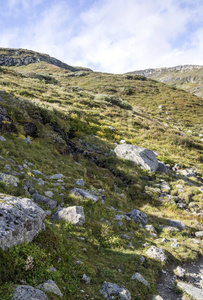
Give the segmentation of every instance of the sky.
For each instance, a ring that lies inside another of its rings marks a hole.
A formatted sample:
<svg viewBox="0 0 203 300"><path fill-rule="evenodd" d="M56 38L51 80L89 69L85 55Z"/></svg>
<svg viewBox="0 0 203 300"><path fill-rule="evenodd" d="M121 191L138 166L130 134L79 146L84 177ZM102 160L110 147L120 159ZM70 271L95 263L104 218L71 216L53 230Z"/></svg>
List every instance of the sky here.
<svg viewBox="0 0 203 300"><path fill-rule="evenodd" d="M0 47L17 48L27 49L48 54L70 65L88 67L95 71L121 74L126 72L151 68L170 67L188 64L203 65L203 0L197 0L0 0Z"/></svg>

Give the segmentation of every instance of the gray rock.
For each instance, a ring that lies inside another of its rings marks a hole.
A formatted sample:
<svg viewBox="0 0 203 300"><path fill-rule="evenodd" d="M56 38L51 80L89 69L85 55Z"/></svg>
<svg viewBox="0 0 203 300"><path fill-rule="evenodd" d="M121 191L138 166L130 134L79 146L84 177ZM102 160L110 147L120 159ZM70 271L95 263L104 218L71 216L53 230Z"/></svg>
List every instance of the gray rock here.
<svg viewBox="0 0 203 300"><path fill-rule="evenodd" d="M168 222L171 226L176 227L180 229L187 229L187 227L183 222L178 220L174 220L168 219Z"/></svg>
<svg viewBox="0 0 203 300"><path fill-rule="evenodd" d="M80 186L84 186L84 180L82 179L80 179L76 181L75 184Z"/></svg>
<svg viewBox="0 0 203 300"><path fill-rule="evenodd" d="M57 272L57 269L52 266L49 268L49 272L53 273L51 272Z"/></svg>
<svg viewBox="0 0 203 300"><path fill-rule="evenodd" d="M0 248L4 249L9 248L15 245L20 243L32 241L35 236L38 235L39 231L43 230L44 228L43 220L45 216L44 210L42 209L30 199L10 196L2 194L0 194Z"/></svg>
<svg viewBox="0 0 203 300"><path fill-rule="evenodd" d="M148 220L147 222L147 215L139 210L135 209L134 209L131 211L132 212L125 214L136 222L140 223L147 224Z"/></svg>
<svg viewBox="0 0 203 300"><path fill-rule="evenodd" d="M196 239L191 239L191 241L195 244L200 244L200 241Z"/></svg>
<svg viewBox="0 0 203 300"><path fill-rule="evenodd" d="M158 161L154 152L148 149L133 145L127 144L120 144L119 146L118 144L114 151L118 157L129 160L135 163L141 167L141 168L146 169L152 172L154 172L157 170L158 166Z"/></svg>
<svg viewBox="0 0 203 300"><path fill-rule="evenodd" d="M166 261L167 259L167 258L163 249L162 248L158 248L155 246L151 246L146 252L146 254L150 257L158 260L162 262Z"/></svg>
<svg viewBox="0 0 203 300"><path fill-rule="evenodd" d="M165 300L159 295L154 295L152 299L153 300Z"/></svg>
<svg viewBox="0 0 203 300"><path fill-rule="evenodd" d="M198 300L202 300L203 298L203 289L199 289L199 288L192 286L194 285L187 284L183 282L179 282L178 281L177 286L189 295L193 297L194 299Z"/></svg>
<svg viewBox="0 0 203 300"><path fill-rule="evenodd" d="M116 215L114 218L114 220L118 221L122 221L122 219L126 216L122 215Z"/></svg>
<svg viewBox="0 0 203 300"><path fill-rule="evenodd" d="M149 283L145 280L143 276L137 272L131 277L131 279L135 279L143 283L144 285L149 286Z"/></svg>
<svg viewBox="0 0 203 300"><path fill-rule="evenodd" d="M91 280L90 277L89 277L85 274L83 274L82 280L87 284L89 284Z"/></svg>
<svg viewBox="0 0 203 300"><path fill-rule="evenodd" d="M45 282L46 283L40 284L38 285L37 288L44 291L45 292L49 292L57 295L61 297L62 299L63 295L60 290L56 284L53 280L49 280Z"/></svg>
<svg viewBox="0 0 203 300"><path fill-rule="evenodd" d="M156 230L153 225L145 225L144 228L148 231L152 231L156 233Z"/></svg>
<svg viewBox="0 0 203 300"><path fill-rule="evenodd" d="M19 178L18 178L14 176L3 173L0 173L0 182L1 182L8 186L12 186L17 187L19 182Z"/></svg>
<svg viewBox="0 0 203 300"><path fill-rule="evenodd" d="M203 231L197 231L199 232L195 232L195 236L198 237L203 237Z"/></svg>
<svg viewBox="0 0 203 300"><path fill-rule="evenodd" d="M10 164L6 164L4 167L5 170L7 171L11 171L11 165Z"/></svg>
<svg viewBox="0 0 203 300"><path fill-rule="evenodd" d="M66 177L62 174L55 174L53 176L52 174L49 178L51 179L55 179L56 180L65 178Z"/></svg>
<svg viewBox="0 0 203 300"><path fill-rule="evenodd" d="M128 235L126 234L122 234L118 236L121 237L119 238L130 240L132 238Z"/></svg>
<svg viewBox="0 0 203 300"><path fill-rule="evenodd" d="M45 196L46 196L50 198L52 198L54 195L55 194L51 191L46 191L44 192Z"/></svg>
<svg viewBox="0 0 203 300"><path fill-rule="evenodd" d="M181 278L184 277L186 273L185 269L184 269L179 266L177 268L173 270L174 274Z"/></svg>
<svg viewBox="0 0 203 300"><path fill-rule="evenodd" d="M83 226L83 225L85 222L85 218L84 211L82 206L73 206L71 207L58 209L54 215L53 215L52 219L55 220L64 220L67 222L69 222L75 225L79 225Z"/></svg>
<svg viewBox="0 0 203 300"><path fill-rule="evenodd" d="M33 200L39 203L41 203L47 206L52 209L55 209L57 205L58 204L56 200L51 199L42 195L36 193L34 194L33 195Z"/></svg>
<svg viewBox="0 0 203 300"><path fill-rule="evenodd" d="M43 173L41 171L37 170L32 170L32 173L36 175L43 175Z"/></svg>
<svg viewBox="0 0 203 300"><path fill-rule="evenodd" d="M70 194L74 196L78 196L82 198L82 199L86 198L90 200L93 200L95 202L99 200L99 197L90 193L85 190L78 188L73 188L70 192Z"/></svg>
<svg viewBox="0 0 203 300"><path fill-rule="evenodd" d="M174 241L171 245L172 248L179 248L180 245L176 242Z"/></svg>
<svg viewBox="0 0 203 300"><path fill-rule="evenodd" d="M169 170L165 164L166 163L164 163L160 161L158 161L158 166L156 170L157 171L159 172L168 173Z"/></svg>
<svg viewBox="0 0 203 300"><path fill-rule="evenodd" d="M103 284L101 289L100 292L104 297L105 299L110 300L111 300L115 299L116 295L119 299L124 300L131 300L131 296L130 292L126 289L116 284L110 283L105 281Z"/></svg>
<svg viewBox="0 0 203 300"><path fill-rule="evenodd" d="M7 140L2 136L0 136L0 141L3 142Z"/></svg>
<svg viewBox="0 0 203 300"><path fill-rule="evenodd" d="M171 190L170 186L167 182L163 181L160 185L160 187L163 193L164 192L169 192Z"/></svg>
<svg viewBox="0 0 203 300"><path fill-rule="evenodd" d="M48 300L48 298L44 293L44 292L38 289L36 289L28 285L18 285L15 290L14 295L11 300Z"/></svg>
<svg viewBox="0 0 203 300"><path fill-rule="evenodd" d="M31 141L29 137L28 137L24 139L24 142L28 144L31 144Z"/></svg>

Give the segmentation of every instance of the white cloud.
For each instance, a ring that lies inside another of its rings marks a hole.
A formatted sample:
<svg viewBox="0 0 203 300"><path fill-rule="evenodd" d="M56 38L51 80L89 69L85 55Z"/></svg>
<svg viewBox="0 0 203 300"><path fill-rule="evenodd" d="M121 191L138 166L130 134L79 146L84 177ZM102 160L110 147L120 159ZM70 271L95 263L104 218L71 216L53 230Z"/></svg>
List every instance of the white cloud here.
<svg viewBox="0 0 203 300"><path fill-rule="evenodd" d="M14 10L18 8L20 4L23 9L22 13L26 14L26 23L14 29L5 28L0 35L1 46L26 48L49 54L70 64L86 66L101 71L119 73L145 68L170 66L184 64L203 64L202 52L203 48L203 25L202 20L203 2L199 0L141 0L106 0L88 1L93 5L86 6L85 11L81 13L81 9L86 1L79 0L71 4L71 1L57 0L33 0L32 2L24 0L7 0ZM46 4L43 11L36 11L37 4ZM75 12L76 7L80 8L80 12Z"/></svg>

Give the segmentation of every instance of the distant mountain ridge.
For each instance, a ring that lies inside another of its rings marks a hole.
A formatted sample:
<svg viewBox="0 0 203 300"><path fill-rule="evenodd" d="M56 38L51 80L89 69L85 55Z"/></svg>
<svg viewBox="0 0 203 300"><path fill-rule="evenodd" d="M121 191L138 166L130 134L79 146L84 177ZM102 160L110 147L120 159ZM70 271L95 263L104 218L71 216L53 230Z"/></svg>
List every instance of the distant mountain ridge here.
<svg viewBox="0 0 203 300"><path fill-rule="evenodd" d="M51 57L47 54L44 54L40 53L30 50L20 49L16 49L0 48L0 66L9 66L7 67L14 66L18 66L27 65L33 63L37 63L41 61L47 62L48 63L73 72L80 71L92 71L92 70L88 68L78 67L74 67L62 62L59 60L55 58Z"/></svg>
<svg viewBox="0 0 203 300"><path fill-rule="evenodd" d="M175 87L183 89L187 91L200 97L203 97L203 66L199 65L184 65L182 66L178 66L166 68L150 68L148 69L129 72L126 74L134 74L147 77L151 79L154 79L164 83L166 83Z"/></svg>

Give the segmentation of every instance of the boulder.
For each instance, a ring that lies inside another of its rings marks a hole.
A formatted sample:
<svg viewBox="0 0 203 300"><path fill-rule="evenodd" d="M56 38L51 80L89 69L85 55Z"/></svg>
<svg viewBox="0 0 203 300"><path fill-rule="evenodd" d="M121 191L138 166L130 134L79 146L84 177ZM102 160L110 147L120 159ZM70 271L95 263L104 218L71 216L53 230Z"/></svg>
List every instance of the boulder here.
<svg viewBox="0 0 203 300"><path fill-rule="evenodd" d="M189 295L193 297L194 299L198 300L202 300L203 298L203 289L200 289L192 285L184 283L185 282L178 282L177 285L178 287Z"/></svg>
<svg viewBox="0 0 203 300"><path fill-rule="evenodd" d="M44 210L42 209L30 199L11 196L3 194L0 194L0 248L4 249L9 248L15 245L20 243L32 241L35 236L44 228L43 220L45 216Z"/></svg>
<svg viewBox="0 0 203 300"><path fill-rule="evenodd" d="M56 174L52 175L48 178L58 180L59 179L63 179L65 176L62 174Z"/></svg>
<svg viewBox="0 0 203 300"><path fill-rule="evenodd" d="M171 226L176 227L180 229L187 229L187 227L183 222L178 220L174 220L168 219L168 222Z"/></svg>
<svg viewBox="0 0 203 300"><path fill-rule="evenodd" d="M105 281L103 284L101 289L100 292L104 297L105 299L110 300L115 299L115 297L117 297L122 300L131 300L131 296L130 292L126 289L116 284L110 283Z"/></svg>
<svg viewBox="0 0 203 300"><path fill-rule="evenodd" d="M138 280L138 281L143 283L144 285L149 286L149 283L145 280L143 276L137 272L131 277L131 279L135 279Z"/></svg>
<svg viewBox="0 0 203 300"><path fill-rule="evenodd" d="M197 231L196 233L195 231L195 236L198 237L203 237L203 231Z"/></svg>
<svg viewBox="0 0 203 300"><path fill-rule="evenodd" d="M45 291L43 292L47 292L55 294L61 297L62 299L63 295L60 290L56 284L53 280L49 280L45 282L42 284L40 284L36 287L39 289Z"/></svg>
<svg viewBox="0 0 203 300"><path fill-rule="evenodd" d="M148 149L133 145L127 144L119 144L114 150L117 156L124 159L129 160L135 163L142 168L145 169L149 170L150 172L154 172L157 170L158 166L158 161L154 152Z"/></svg>
<svg viewBox="0 0 203 300"><path fill-rule="evenodd" d="M28 285L18 285L15 290L14 294L11 300L48 300L48 298L43 291L34 288Z"/></svg>
<svg viewBox="0 0 203 300"><path fill-rule="evenodd" d="M129 217L136 222L140 223L147 224L147 215L139 210L135 209L134 208L131 212L126 214Z"/></svg>
<svg viewBox="0 0 203 300"><path fill-rule="evenodd" d="M146 252L146 254L150 257L158 260L162 262L166 261L167 259L167 258L163 249L162 248L158 248L155 246L151 246Z"/></svg>
<svg viewBox="0 0 203 300"><path fill-rule="evenodd" d="M85 222L85 218L84 211L82 206L74 206L66 208L61 208L56 211L52 218L54 220L59 220L57 221L64 220L67 222L69 222L75 225L80 225L82 226Z"/></svg>
<svg viewBox="0 0 203 300"><path fill-rule="evenodd" d="M19 182L19 178L18 178L14 176L3 173L0 173L0 182L1 182L8 186L12 186L17 187Z"/></svg>
<svg viewBox="0 0 203 300"><path fill-rule="evenodd" d="M74 196L74 195L77 196L81 197L82 199L86 198L95 202L99 200L99 197L91 193L90 193L87 191L80 188L73 188L70 192L70 194Z"/></svg>

